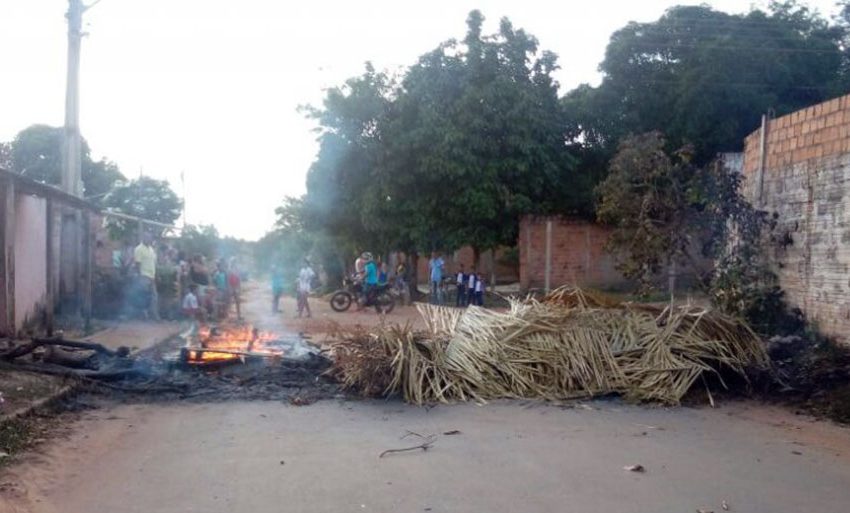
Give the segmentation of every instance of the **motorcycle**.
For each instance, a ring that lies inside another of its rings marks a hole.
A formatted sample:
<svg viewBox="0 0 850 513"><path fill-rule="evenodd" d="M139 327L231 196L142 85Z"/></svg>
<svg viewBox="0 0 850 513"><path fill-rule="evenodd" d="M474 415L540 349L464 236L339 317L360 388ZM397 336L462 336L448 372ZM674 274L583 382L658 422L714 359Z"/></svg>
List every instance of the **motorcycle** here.
<svg viewBox="0 0 850 513"><path fill-rule="evenodd" d="M352 278L345 278L343 282L343 288L337 291L331 296L330 303L332 309L337 312L344 312L348 310L354 302L358 302L363 295L363 286L361 282ZM388 313L392 311L395 305L395 298L389 284L385 284L374 287L366 298L364 307L374 306L378 313Z"/></svg>
<svg viewBox="0 0 850 513"><path fill-rule="evenodd" d="M345 312L350 308L353 302L362 295L362 286L361 282L350 277L343 278L343 288L337 291L331 296L330 303L333 310L337 312Z"/></svg>

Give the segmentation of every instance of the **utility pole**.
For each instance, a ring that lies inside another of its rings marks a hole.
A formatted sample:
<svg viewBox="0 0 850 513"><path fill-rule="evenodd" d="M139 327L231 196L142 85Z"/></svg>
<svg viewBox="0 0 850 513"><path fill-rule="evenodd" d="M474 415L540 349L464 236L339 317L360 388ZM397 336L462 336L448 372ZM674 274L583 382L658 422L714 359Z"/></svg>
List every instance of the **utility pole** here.
<svg viewBox="0 0 850 513"><path fill-rule="evenodd" d="M79 78L80 56L82 33L82 16L86 9L81 0L69 0L69 7L66 17L68 21L68 44L67 67L65 113L62 172L61 183L63 191L76 196L82 197L83 193L81 170L81 137L79 125Z"/></svg>
<svg viewBox="0 0 850 513"><path fill-rule="evenodd" d="M68 0L68 11L66 15L68 23L68 43L64 134L62 154L62 166L61 185L64 192L82 198L84 194L81 169L81 136L79 124L79 80L83 14L101 0L94 0L88 7L80 0ZM61 212L60 244L74 248L70 255L64 255L73 262L74 273L64 278L65 291L74 291L76 306L88 329L91 315L92 281L92 266L93 254L91 240L90 214L79 209L69 211ZM54 287L56 283L49 283L48 287Z"/></svg>

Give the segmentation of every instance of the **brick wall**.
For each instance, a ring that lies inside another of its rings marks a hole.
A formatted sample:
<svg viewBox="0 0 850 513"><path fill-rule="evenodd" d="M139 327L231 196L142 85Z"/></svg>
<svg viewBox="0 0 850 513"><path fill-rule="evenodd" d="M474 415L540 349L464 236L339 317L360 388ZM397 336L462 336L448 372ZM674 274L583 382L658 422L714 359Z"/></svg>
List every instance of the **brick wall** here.
<svg viewBox="0 0 850 513"><path fill-rule="evenodd" d="M628 287L629 283L616 269L613 257L606 252L604 247L610 235L610 229L588 221L559 218L537 218L528 216L521 220L518 244L520 252L520 282L522 290L544 287L546 263L546 228L547 220L552 220L551 247L551 271L550 286L554 288L561 285L568 284L606 289L618 289Z"/></svg>
<svg viewBox="0 0 850 513"><path fill-rule="evenodd" d="M514 283L519 280L519 271L516 266L505 262L503 258L509 250L508 248L499 248L494 251L481 252L478 270L484 272L486 276L494 276L498 284ZM442 255L445 262L445 270L450 274L456 272L462 264L467 271L473 267L474 259L474 253L472 247L466 246L454 252ZM419 259L417 275L421 284L428 283L430 274L429 267L430 254L426 255L422 254Z"/></svg>
<svg viewBox="0 0 850 513"><path fill-rule="evenodd" d="M777 223L774 240L768 248L781 284L791 304L799 307L817 324L821 331L846 343L850 341L850 214L850 94L770 121L767 130L764 172L760 174L761 128L746 138L744 157L745 191L755 206L762 208L775 217ZM759 174L763 185L759 191Z"/></svg>

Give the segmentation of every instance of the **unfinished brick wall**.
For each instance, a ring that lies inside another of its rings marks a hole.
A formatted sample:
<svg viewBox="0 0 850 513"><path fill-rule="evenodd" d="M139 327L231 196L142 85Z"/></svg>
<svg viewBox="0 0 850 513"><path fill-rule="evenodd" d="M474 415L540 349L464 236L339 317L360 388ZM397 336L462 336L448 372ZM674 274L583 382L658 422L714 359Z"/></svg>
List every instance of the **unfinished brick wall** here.
<svg viewBox="0 0 850 513"><path fill-rule="evenodd" d="M504 261L509 248L498 248L494 251L483 251L480 256L478 271L485 273L488 278L494 276L498 284L516 283L519 278L519 271L516 266ZM446 272L452 274L458 271L462 264L467 271L473 268L474 260L474 252L471 246L466 246L452 253L443 254ZM421 284L428 283L430 274L429 267L430 253L419 257L417 275Z"/></svg>
<svg viewBox="0 0 850 513"><path fill-rule="evenodd" d="M850 342L850 213L850 94L767 122L763 171L761 167L761 128L746 138L744 157L745 190L754 205L775 216L777 223L769 250L782 286L790 303L801 308L821 331L846 343Z"/></svg>
<svg viewBox="0 0 850 513"><path fill-rule="evenodd" d="M551 264L550 287L554 288L561 285L567 284L606 289L617 289L629 287L628 281L616 270L613 257L605 251L604 247L610 235L610 229L588 221L562 218L537 218L528 216L521 220L518 244L520 252L520 283L523 290L545 287L546 255L546 225L548 220L552 220L551 239Z"/></svg>

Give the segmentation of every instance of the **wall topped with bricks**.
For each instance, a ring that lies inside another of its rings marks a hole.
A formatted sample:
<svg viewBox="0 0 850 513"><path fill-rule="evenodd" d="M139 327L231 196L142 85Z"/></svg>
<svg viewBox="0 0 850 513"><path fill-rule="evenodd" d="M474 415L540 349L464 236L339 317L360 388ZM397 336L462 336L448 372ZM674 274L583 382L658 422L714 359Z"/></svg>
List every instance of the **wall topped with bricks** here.
<svg viewBox="0 0 850 513"><path fill-rule="evenodd" d="M781 167L805 162L810 160L838 155L850 152L850 94L771 120L767 124L765 169L775 170ZM744 170L745 174L757 173L759 167L761 128L748 136L745 141L745 157Z"/></svg>
<svg viewBox="0 0 850 513"><path fill-rule="evenodd" d="M850 94L766 122L764 144L760 128L746 138L744 157L745 192L755 206L768 212L776 221L772 243L768 248L777 274L791 304L801 308L821 331L846 343L850 342L850 224Z"/></svg>

